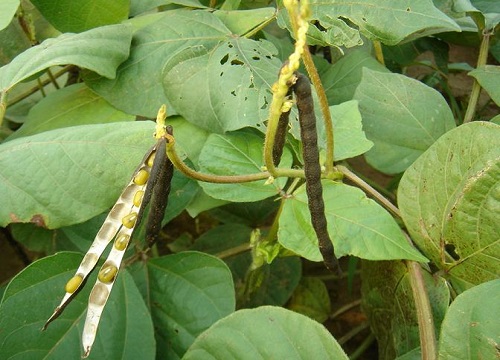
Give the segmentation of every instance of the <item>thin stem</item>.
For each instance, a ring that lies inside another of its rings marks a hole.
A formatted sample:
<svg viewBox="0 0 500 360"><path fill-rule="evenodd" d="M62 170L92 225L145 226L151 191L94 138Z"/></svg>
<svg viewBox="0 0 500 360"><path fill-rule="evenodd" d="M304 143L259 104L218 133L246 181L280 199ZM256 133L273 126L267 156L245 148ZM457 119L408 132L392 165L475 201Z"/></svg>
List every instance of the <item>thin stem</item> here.
<svg viewBox="0 0 500 360"><path fill-rule="evenodd" d="M11 106L21 101L40 90L40 87L37 85L28 90L9 101L9 106ZM65 73L69 71L74 65L67 65L52 75L56 79L63 75ZM47 78L41 82L41 86L45 86L51 83L51 79Z"/></svg>
<svg viewBox="0 0 500 360"><path fill-rule="evenodd" d="M355 183L366 192L373 197L383 206L397 217L401 218L401 213L399 209L381 194L371 186L352 172L346 167L342 165L338 165L337 169L349 179Z"/></svg>
<svg viewBox="0 0 500 360"><path fill-rule="evenodd" d="M473 120L476 110L477 104L481 91L481 87L478 81L475 78L474 81L466 112L465 114L463 123L467 123ZM482 40L480 46L477 64L476 68L486 65L487 61L489 47L489 43L491 34L490 32L483 32Z"/></svg>
<svg viewBox="0 0 500 360"><path fill-rule="evenodd" d="M240 175L218 175L201 173L191 168L180 158L175 149L175 138L170 135L165 135L167 139L167 147L166 152L170 160L178 170L187 176L196 180L211 183L243 183L267 179L271 178L271 174L267 171L252 174ZM276 177L289 177L293 178L297 177L304 178L304 171L296 169L286 169L276 168Z"/></svg>
<svg viewBox="0 0 500 360"><path fill-rule="evenodd" d="M0 91L0 128L2 125L4 116L6 111L7 105L7 93L2 91Z"/></svg>
<svg viewBox="0 0 500 360"><path fill-rule="evenodd" d="M385 60L384 58L382 46L380 41L376 40L374 40L373 43L375 54L375 56L378 62L385 66Z"/></svg>
<svg viewBox="0 0 500 360"><path fill-rule="evenodd" d="M258 26L248 32L244 35L245 38L249 38L253 37L256 33L260 31L276 19L276 15L273 15L272 17L262 23Z"/></svg>
<svg viewBox="0 0 500 360"><path fill-rule="evenodd" d="M351 360L355 360L361 356L371 345L375 340L375 336L372 332L361 344L353 353L349 355L349 359Z"/></svg>
<svg viewBox="0 0 500 360"><path fill-rule="evenodd" d="M428 292L425 286L421 266L416 261L405 261L409 272L409 277L415 303L419 328L420 341L421 347L422 359L432 360L437 359L437 346L435 330L430 302L428 296Z"/></svg>
<svg viewBox="0 0 500 360"><path fill-rule="evenodd" d="M368 322L364 322L352 329L343 336L336 340L341 345L345 344L346 342L350 340L355 336L366 329L370 327Z"/></svg>
<svg viewBox="0 0 500 360"><path fill-rule="evenodd" d="M334 131L333 124L327 98L320 77L309 50L306 45L302 58L312 83L317 93L324 122L326 138L326 155L325 170L326 174L330 174L334 172Z"/></svg>
<svg viewBox="0 0 500 360"><path fill-rule="evenodd" d="M345 312L349 311L349 310L358 306L361 304L361 299L358 299L339 308L336 312L329 316L332 321L334 319Z"/></svg>
<svg viewBox="0 0 500 360"><path fill-rule="evenodd" d="M220 259L223 259L243 253L250 250L251 248L250 243L245 243L238 246L228 249L214 255Z"/></svg>
<svg viewBox="0 0 500 360"><path fill-rule="evenodd" d="M178 170L187 176L196 180L212 183L242 183L254 181L267 179L271 176L269 172L254 173L256 174L227 176L221 175L206 174L195 171L185 164L181 158L177 154L173 145L175 140L172 136L166 135L168 141L166 153L170 160Z"/></svg>

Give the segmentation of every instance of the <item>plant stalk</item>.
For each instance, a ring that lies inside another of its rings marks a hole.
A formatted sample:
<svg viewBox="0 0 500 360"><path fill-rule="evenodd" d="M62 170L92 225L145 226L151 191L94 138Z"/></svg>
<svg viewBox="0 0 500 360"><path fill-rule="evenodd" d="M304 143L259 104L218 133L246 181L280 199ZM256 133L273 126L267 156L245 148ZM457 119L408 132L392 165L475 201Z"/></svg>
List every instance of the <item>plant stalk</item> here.
<svg viewBox="0 0 500 360"><path fill-rule="evenodd" d="M302 58L312 83L317 93L324 122L326 139L326 152L325 171L327 175L334 173L334 131L333 124L327 98L318 73L309 50L307 46L304 49L304 53Z"/></svg>
<svg viewBox="0 0 500 360"><path fill-rule="evenodd" d="M421 348L422 359L431 360L437 360L437 344L433 317L427 290L423 278L421 265L414 261L405 261L409 272L409 277L415 303L419 328L419 332Z"/></svg>
<svg viewBox="0 0 500 360"><path fill-rule="evenodd" d="M478 81L474 79L473 85L466 112L464 118L463 123L471 122L475 114L478 101L481 91L481 87ZM491 33L485 31L482 36L476 68L479 68L486 65L488 56L489 44Z"/></svg>
<svg viewBox="0 0 500 360"><path fill-rule="evenodd" d="M371 186L352 172L346 167L342 165L338 165L337 169L349 179L355 183L366 192L373 197L383 206L393 214L401 219L401 213L399 209L381 194Z"/></svg>
<svg viewBox="0 0 500 360"><path fill-rule="evenodd" d="M194 179L200 181L212 183L243 183L260 180L269 179L271 176L270 172L266 171L258 173L242 175L218 175L201 173L191 168L180 158L175 150L175 141L174 137L170 135L166 135L168 143L166 151L168 157L175 167L186 176ZM276 177L299 177L303 178L304 174L303 170L293 169L276 169Z"/></svg>

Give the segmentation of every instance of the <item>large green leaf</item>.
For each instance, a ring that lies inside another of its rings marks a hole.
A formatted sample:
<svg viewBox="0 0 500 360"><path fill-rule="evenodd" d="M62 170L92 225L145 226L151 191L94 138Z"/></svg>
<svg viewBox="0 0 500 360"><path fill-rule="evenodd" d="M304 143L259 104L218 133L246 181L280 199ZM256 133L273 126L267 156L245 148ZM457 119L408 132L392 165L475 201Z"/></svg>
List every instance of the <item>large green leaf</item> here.
<svg viewBox="0 0 500 360"><path fill-rule="evenodd" d="M176 149L179 153L184 154L195 164L198 165L198 158L207 139L209 134L209 132L187 121L183 118L179 116L168 117L167 123L172 126L176 142Z"/></svg>
<svg viewBox="0 0 500 360"><path fill-rule="evenodd" d="M9 285L0 304L0 359L46 359L79 358L83 351L80 340L83 328L88 298L92 285L95 281L95 275L90 277L85 287L73 299L62 314L42 332L42 327L57 305L64 294L64 285L68 279L72 277L82 258L81 254L69 253L60 253L33 263L14 278ZM117 358L124 359L155 359L155 344L152 321L144 302L133 280L126 271L121 271L103 313L96 339L89 359Z"/></svg>
<svg viewBox="0 0 500 360"><path fill-rule="evenodd" d="M11 21L15 14L20 3L20 0L3 0L0 4L0 31L7 27Z"/></svg>
<svg viewBox="0 0 500 360"><path fill-rule="evenodd" d="M498 214L500 210L500 126L483 122L475 122L463 125L443 136L420 157L404 174L398 190L398 201L404 221L414 241L427 257L448 274L459 288L481 283L498 277L500 273L500 247Z"/></svg>
<svg viewBox="0 0 500 360"><path fill-rule="evenodd" d="M281 62L275 57L277 51L272 44L266 40L256 41L244 38L233 38L228 41L222 42L212 50L199 47L195 48L190 48L172 59L165 67L163 73L163 83L166 96L178 112L191 122L209 131L221 133L249 126L256 127L263 126L263 122L267 119L272 96L270 89L272 84L276 81Z"/></svg>
<svg viewBox="0 0 500 360"><path fill-rule="evenodd" d="M40 0L31 1L49 22L57 29L62 32L80 32L105 25L119 23L128 18L130 0L116 0L112 1L102 0L80 0L76 2L71 0L46 1Z"/></svg>
<svg viewBox="0 0 500 360"><path fill-rule="evenodd" d="M364 35L371 39L380 41L388 45L394 45L404 40L407 41L412 39L446 31L460 31L459 27L455 22L440 11L433 5L432 0L411 1L389 0L383 2L375 0L361 0L354 3L350 0L335 0L331 1L311 0L312 18L321 21L328 21L341 17L349 20L356 24Z"/></svg>
<svg viewBox="0 0 500 360"><path fill-rule="evenodd" d="M193 46L203 46L209 49L229 37L230 32L214 14L204 11L173 10L175 11L166 11L163 15L155 14L139 17L146 20L150 17L155 20L151 22L145 21L134 34L130 57L118 68L116 79L107 79L90 73L84 76L86 83L94 90L116 107L128 113L154 117L159 107L168 101L163 93L161 72L165 63L183 49ZM188 72L181 75L184 79L192 74ZM197 84L191 91L196 91L201 86Z"/></svg>
<svg viewBox="0 0 500 360"><path fill-rule="evenodd" d="M32 136L16 139L0 145L0 225L4 226L11 222L33 222L51 229L80 222L101 213L113 204L145 152L154 142L152 136L155 125L151 122L122 122L118 123L91 125L85 125L49 131Z"/></svg>
<svg viewBox="0 0 500 360"><path fill-rule="evenodd" d="M263 8L260 8L248 10L234 10L230 11L224 10L219 10L214 12L217 17L224 23L229 30L235 34L243 35L265 22L270 20L275 15L276 9L271 7L267 7Z"/></svg>
<svg viewBox="0 0 500 360"><path fill-rule="evenodd" d="M8 138L8 141L19 137L32 135L46 131L59 128L79 125L105 123L121 121L132 121L136 117L124 113L112 107L101 97L93 92L83 84L76 84L61 89L48 95L31 108L26 121L21 128Z"/></svg>
<svg viewBox="0 0 500 360"><path fill-rule="evenodd" d="M200 172L221 175L240 175L258 173L262 171L263 159L263 139L259 136L251 132L246 131L224 135L211 134L202 150L199 159ZM200 182L200 185L206 193L214 198L236 202L249 202L261 200L274 195L278 195L280 190L286 183L286 178L278 178L271 184L265 185L266 180L262 180L237 184L221 184ZM290 152L285 149L280 166L287 167L291 166L292 158Z"/></svg>
<svg viewBox="0 0 500 360"><path fill-rule="evenodd" d="M333 241L337 257L352 255L362 258L372 260L409 259L419 261L427 261L424 257L408 243L394 219L379 205L372 200L367 198L363 192L357 188L330 181L323 181L323 195L329 233ZM312 261L321 261L322 257L318 248L318 242L312 226L307 201L305 185L294 191L293 197L287 198L281 215L278 236L280 243L286 248Z"/></svg>
<svg viewBox="0 0 500 360"><path fill-rule="evenodd" d="M362 81L356 89L355 97L359 102L360 109L363 119L364 129L369 140L374 141L374 146L366 155L366 159L372 166L385 173L396 173L404 171L410 165L431 145L443 134L455 127L453 115L444 98L435 90L418 81L399 74L381 73L364 68Z"/></svg>
<svg viewBox="0 0 500 360"><path fill-rule="evenodd" d="M321 79L330 105L339 104L352 99L354 95L356 88L362 80L362 72L363 68L368 68L375 71L383 72L387 72L387 69L371 56L368 52L361 50L354 50L343 57L332 65L327 66L320 74Z"/></svg>
<svg viewBox="0 0 500 360"><path fill-rule="evenodd" d="M180 359L199 334L208 328L215 322L233 312L235 307L235 300L233 283L230 271L221 260L206 254L195 252L186 252L153 259L147 263L148 277L148 297L154 324L158 330L156 334L157 344L157 358L164 359Z"/></svg>
<svg viewBox="0 0 500 360"><path fill-rule="evenodd" d="M417 310L411 285L410 275L403 261L363 261L361 274L362 280L362 305L363 311L368 317L373 332L377 339L380 359L395 359L400 357L407 359L419 359L422 357L403 357L403 355L410 354L414 351L418 356L420 344L419 327L417 316ZM423 279L431 307L435 329L438 334L450 301L450 291L444 279L422 270Z"/></svg>
<svg viewBox="0 0 500 360"><path fill-rule="evenodd" d="M442 325L439 341L439 359L494 359L499 357L499 349L498 344L500 343L498 319L500 319L500 280L496 279L472 288L459 295L450 306Z"/></svg>
<svg viewBox="0 0 500 360"><path fill-rule="evenodd" d="M58 65L73 64L83 68L89 69L105 77L115 78L117 66L125 60L129 54L129 50L132 33L132 27L124 25L111 25L97 28L78 34L63 34L56 38L46 40L42 43L27 50L18 56L9 64L0 69L0 91L5 92L21 81L51 66Z"/></svg>
<svg viewBox="0 0 500 360"><path fill-rule="evenodd" d="M241 310L221 320L201 335L196 340L183 358L184 360L199 359L231 359L235 358L252 360L257 359L285 359L289 360L300 359L349 359L340 346L326 329L318 323L304 316L282 308L268 306L264 306L256 309Z"/></svg>
<svg viewBox="0 0 500 360"><path fill-rule="evenodd" d="M330 109L334 130L334 153L335 161L351 158L364 153L372 148L373 142L367 139L362 129L362 120L357 101L351 100L338 105L331 106ZM319 129L319 138L326 144L326 136L323 130L323 125Z"/></svg>
<svg viewBox="0 0 500 360"><path fill-rule="evenodd" d="M500 66L486 65L470 72L469 75L474 77L479 83L488 93L496 104L500 106L500 89L499 85L500 81Z"/></svg>

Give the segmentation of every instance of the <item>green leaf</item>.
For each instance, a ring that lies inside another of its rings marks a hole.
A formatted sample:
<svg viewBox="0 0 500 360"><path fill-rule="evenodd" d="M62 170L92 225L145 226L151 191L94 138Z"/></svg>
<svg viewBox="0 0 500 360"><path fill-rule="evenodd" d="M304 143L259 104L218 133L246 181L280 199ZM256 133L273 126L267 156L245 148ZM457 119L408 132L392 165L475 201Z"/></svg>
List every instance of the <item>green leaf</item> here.
<svg viewBox="0 0 500 360"><path fill-rule="evenodd" d="M460 288L478 284L498 277L500 270L500 243L498 237L498 214L500 210L499 180L500 176L500 126L484 122L475 122L463 125L443 136L420 157L403 175L398 191L398 201L403 219L414 241L424 254L449 276L453 283Z"/></svg>
<svg viewBox="0 0 500 360"><path fill-rule="evenodd" d="M128 57L132 31L132 27L125 25L111 25L94 29L78 34L63 34L56 38L46 40L42 43L27 50L18 56L9 64L0 69L0 92L6 92L19 82L51 66L58 65L73 64L96 72L105 77L115 78L117 66Z"/></svg>
<svg viewBox="0 0 500 360"><path fill-rule="evenodd" d="M418 81L399 74L387 74L365 69L363 69L363 78L356 91L355 97L359 102L365 132L369 140L374 141L374 147L366 154L366 158L370 165L383 172L392 174L404 171L430 146L443 134L455 127L453 115L444 98L435 90Z"/></svg>
<svg viewBox="0 0 500 360"><path fill-rule="evenodd" d="M286 359L290 360L299 359L349 359L340 346L326 329L318 323L302 315L280 308L267 306L254 309L240 310L218 322L198 338L183 358L184 360L199 359L231 359L238 353L238 359Z"/></svg>
<svg viewBox="0 0 500 360"><path fill-rule="evenodd" d="M372 200L367 198L363 192L357 188L330 181L323 181L323 197L324 201L329 233L333 241L337 257L352 255L362 258L372 260L407 259L426 262L426 258L408 244L399 227L392 217L379 205ZM312 261L321 261L322 257L318 248L318 242L311 223L304 185L294 192L293 196L285 200L285 204L280 219L280 225L278 235L279 242L286 248Z"/></svg>
<svg viewBox="0 0 500 360"><path fill-rule="evenodd" d="M221 10L213 12L226 26L233 34L243 35L260 25L272 19L277 9L270 7L264 7L266 8L261 8L249 10L237 10L227 11Z"/></svg>
<svg viewBox="0 0 500 360"><path fill-rule="evenodd" d="M420 346L419 326L413 291L411 287L410 276L404 263L400 261L363 261L361 273L362 283L362 305L363 311L368 317L371 328L377 339L380 358L387 359L417 359L414 357L402 357L412 352L418 353ZM450 292L446 281L442 278L422 270L423 279L431 307L435 330L439 331L450 301Z"/></svg>
<svg viewBox="0 0 500 360"><path fill-rule="evenodd" d="M47 20L57 29L62 32L80 32L101 26L119 23L128 18L130 0L116 0L111 2L106 0L81 0L77 2L70 0L49 1L37 0L33 0L32 2Z"/></svg>
<svg viewBox="0 0 500 360"><path fill-rule="evenodd" d="M145 152L154 142L151 135L154 127L152 122L127 122L95 125L86 125L49 131L32 136L13 140L0 145L0 201L2 205L0 209L0 225L4 226L12 222L33 222L49 228L55 228L84 221L104 211L113 204Z"/></svg>
<svg viewBox="0 0 500 360"><path fill-rule="evenodd" d="M321 323L325 322L329 317L331 313L331 301L325 283L320 279L312 277L303 277L294 292L287 306L289 309L307 316Z"/></svg>
<svg viewBox="0 0 500 360"><path fill-rule="evenodd" d="M374 0L358 0L355 5L349 0L337 0L333 2L318 0L312 0L310 5L312 12L312 18L321 21L340 18L348 19L358 26L363 34L373 40L378 40L388 45L394 45L404 40L406 41L416 38L447 31L460 31L459 27L455 22L440 11L433 5L432 0L423 0L416 2L402 2L398 0L390 0L382 2Z"/></svg>
<svg viewBox="0 0 500 360"><path fill-rule="evenodd" d="M191 8L205 8L207 7L196 0L131 0L130 5L130 17L135 16L151 10L162 5L180 5Z"/></svg>
<svg viewBox="0 0 500 360"><path fill-rule="evenodd" d="M16 276L10 283L0 305L0 358L5 359L23 358L42 359L79 358L83 352L81 346L81 338L90 288L95 281L95 275L90 277L85 287L72 300L61 315L42 332L41 329L45 322L59 303L64 293L64 284L74 273L82 257L79 253L60 253L35 262ZM117 358L126 359L155 359L155 343L151 318L142 298L129 274L122 270L117 279L102 317L94 346L89 359Z"/></svg>
<svg viewBox="0 0 500 360"><path fill-rule="evenodd" d="M233 38L228 41L221 42L218 46L211 50L198 47L188 49L167 63L163 72L163 83L166 96L178 112L191 122L209 131L222 133L247 127L261 127L267 118L272 96L270 89L272 85L276 80L281 63L275 56L277 51L270 42L264 40L256 41L244 38Z"/></svg>
<svg viewBox="0 0 500 360"><path fill-rule="evenodd" d="M222 261L214 257L199 252L185 252L153 259L147 263L148 272L149 298L153 320L156 328L161 329L157 334L157 358L166 359L180 359L185 352L199 334L208 328L215 322L233 312L235 307L234 289L230 271Z"/></svg>
<svg viewBox="0 0 500 360"><path fill-rule="evenodd" d="M258 173L262 171L263 159L263 139L259 136L250 132L239 132L225 135L211 134L206 142L199 159L200 172L218 175L240 175ZM271 184L265 185L266 180L262 180L237 184L221 184L200 182L200 185L206 193L214 198L236 202L251 202L261 200L269 197L278 195L280 190L286 183L286 178L278 178ZM291 166L292 158L290 152L285 149L282 159L281 166L286 167Z"/></svg>
<svg viewBox="0 0 500 360"><path fill-rule="evenodd" d="M361 39L359 30L350 26L343 20L335 17L323 16L320 20L316 19L309 27L307 33L307 43L311 45L316 45L324 47L332 46L335 47L344 47L348 48L361 45L363 44L363 40ZM288 12L284 9L283 9L278 12L278 16L277 20L280 27L285 28L292 32L292 27L289 18Z"/></svg>
<svg viewBox="0 0 500 360"><path fill-rule="evenodd" d="M262 268L262 282L257 290L251 293L247 299L244 294L240 294L244 289L247 271L252 261L250 252L249 251L229 256L230 252L236 250L241 246L249 243L251 228L244 225L233 223L228 223L230 224L218 226L208 231L198 238L191 249L206 252L214 255L225 253L224 260L232 272L235 286L239 295L238 301L238 307L254 307L262 305L272 305L283 306L289 299L292 293L299 283L301 276L301 264L300 259L296 257L280 258L275 259L270 265L265 264Z"/></svg>
<svg viewBox="0 0 500 360"><path fill-rule="evenodd" d="M129 58L117 69L117 78L110 80L91 73L84 74L85 81L90 88L95 91L120 110L132 114L155 117L158 109L162 104L167 103L161 84L162 80L161 72L164 64L182 50L197 45L209 49L229 37L230 32L214 14L206 11L197 11L174 10L167 11L161 16L155 14L143 16L143 20L152 17L155 21L146 23L135 32ZM185 80L190 73L185 73L180 76ZM197 84L191 91L197 90L201 85Z"/></svg>
<svg viewBox="0 0 500 360"><path fill-rule="evenodd" d="M329 104L339 104L352 99L354 95L356 88L362 80L362 71L364 67L376 71L383 72L387 72L387 69L371 56L368 52L361 50L353 50L335 63L325 68L326 71L319 73L326 93Z"/></svg>
<svg viewBox="0 0 500 360"><path fill-rule="evenodd" d="M500 66L486 65L483 67L481 67L470 72L469 75L474 77L479 83L488 93L492 99L496 104L500 106L500 89L498 85L500 82Z"/></svg>
<svg viewBox="0 0 500 360"><path fill-rule="evenodd" d="M459 295L451 305L448 310L441 329L441 334L439 338L439 359L494 359L498 357L499 353L498 345L499 343L498 320L500 317L500 279L496 279L472 288Z"/></svg>
<svg viewBox="0 0 500 360"><path fill-rule="evenodd" d="M366 139L365 134L362 129L362 122L361 115L358 109L358 102L354 100L351 100L338 105L331 106L330 111L334 127L335 161L351 158L364 153L374 146L371 141ZM319 135L321 140L326 142L326 136L322 130Z"/></svg>
<svg viewBox="0 0 500 360"><path fill-rule="evenodd" d="M112 107L102 98L86 87L85 84L76 84L61 89L50 94L30 109L28 117L24 125L7 139L10 140L24 136L32 135L46 131L65 127L89 124L97 124L105 122L130 121L135 120L134 116L126 114Z"/></svg>
<svg viewBox="0 0 500 360"><path fill-rule="evenodd" d="M3 0L0 4L0 31L4 29L8 26L15 14L20 3L20 0Z"/></svg>

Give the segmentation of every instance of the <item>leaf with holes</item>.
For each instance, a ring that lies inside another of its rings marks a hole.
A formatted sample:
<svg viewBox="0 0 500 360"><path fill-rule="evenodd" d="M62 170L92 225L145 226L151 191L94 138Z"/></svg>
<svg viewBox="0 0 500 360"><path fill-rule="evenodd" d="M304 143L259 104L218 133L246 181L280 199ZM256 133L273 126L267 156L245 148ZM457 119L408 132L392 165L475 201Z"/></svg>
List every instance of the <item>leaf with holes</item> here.
<svg viewBox="0 0 500 360"><path fill-rule="evenodd" d="M221 43L211 50L200 47L188 49L174 57L166 65L163 72L163 85L167 98L179 113L187 120L209 131L222 133L247 127L260 127L267 118L272 95L270 89L275 80L282 63L275 57L277 51L270 42L264 40L258 41L242 38L236 38Z"/></svg>
<svg viewBox="0 0 500 360"><path fill-rule="evenodd" d="M230 32L214 14L206 11L196 11L173 10L158 14L152 14L139 17L142 23L132 22L139 27L134 34L134 39L130 52L130 57L117 69L117 78L110 80L92 73L86 73L84 77L85 81L90 88L95 91L117 108L128 113L154 117L159 107L167 102L161 86L162 79L161 70L164 64L178 52L193 45L203 46L209 49L230 36ZM189 72L180 75L184 78L191 76ZM169 109L169 114L174 113ZM152 21L146 21L149 17Z"/></svg>
<svg viewBox="0 0 500 360"><path fill-rule="evenodd" d="M321 22L339 18L347 19L357 25L364 35L373 40L378 40L388 45L394 45L403 41L407 41L445 31L460 31L460 27L451 19L436 8L431 0L422 0L417 2L394 0L379 1L375 0L360 0L354 3L350 0L337 0L333 2L318 0L311 0L312 18Z"/></svg>
<svg viewBox="0 0 500 360"><path fill-rule="evenodd" d="M500 248L498 215L500 210L500 126L483 122L475 122L462 125L444 135L419 158L404 174L398 190L398 201L404 222L418 247L441 269L448 275L458 291L463 289L498 277L500 273Z"/></svg>

